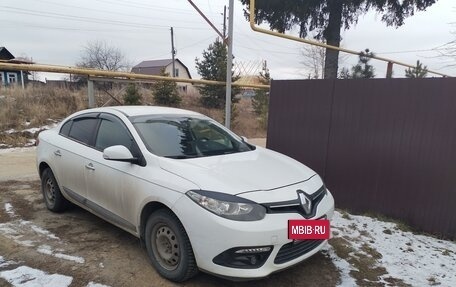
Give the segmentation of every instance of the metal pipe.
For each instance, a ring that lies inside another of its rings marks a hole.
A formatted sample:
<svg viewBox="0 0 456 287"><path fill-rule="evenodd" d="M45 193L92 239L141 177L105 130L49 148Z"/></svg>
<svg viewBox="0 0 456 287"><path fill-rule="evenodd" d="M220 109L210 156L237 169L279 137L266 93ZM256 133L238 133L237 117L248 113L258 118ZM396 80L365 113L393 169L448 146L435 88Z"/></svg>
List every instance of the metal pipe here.
<svg viewBox="0 0 456 287"><path fill-rule="evenodd" d="M27 71L48 72L53 73L74 74L90 76L104 77L136 80L161 80L186 83L208 85L226 86L226 82L218 81L194 79L176 78L161 76L141 74L137 74L129 72L120 72L101 70L82 68L68 67L52 65L28 64L16 64L8 63L4 61L0 61L0 70L11 70L18 71L22 70ZM270 85L251 84L233 83L232 86L256 88L259 89L269 89Z"/></svg>
<svg viewBox="0 0 456 287"><path fill-rule="evenodd" d="M223 40L225 42L226 40L223 35L215 26L205 15L193 2L192 0L188 0L188 1L194 8L204 19L213 29Z"/></svg>
<svg viewBox="0 0 456 287"><path fill-rule="evenodd" d="M288 35L281 33L276 32L261 28L255 25L255 0L250 0L250 13L249 17L251 29L257 32L266 34L295 41L320 47L329 49L336 50L350 54L358 55L359 56L361 52L356 51L334 46L321 43L316 41L308 40L294 36ZM412 65L386 58L373 55L374 56L367 55L363 55L365 56L374 59L387 62L398 65L410 68L416 68L416 65ZM434 71L428 70L428 73L439 75L445 77L451 77L449 75Z"/></svg>

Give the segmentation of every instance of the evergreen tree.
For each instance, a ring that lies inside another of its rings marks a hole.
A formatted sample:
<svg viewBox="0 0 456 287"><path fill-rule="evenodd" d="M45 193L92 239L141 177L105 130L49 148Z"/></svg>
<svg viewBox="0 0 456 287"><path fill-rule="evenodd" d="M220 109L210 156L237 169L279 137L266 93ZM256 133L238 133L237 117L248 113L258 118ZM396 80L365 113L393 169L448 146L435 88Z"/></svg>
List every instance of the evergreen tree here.
<svg viewBox="0 0 456 287"><path fill-rule="evenodd" d="M339 78L342 79L348 79L352 78L352 77L351 73L349 69L345 67L343 67L340 72L339 74Z"/></svg>
<svg viewBox="0 0 456 287"><path fill-rule="evenodd" d="M269 91L265 90L256 90L253 98L252 99L252 106L256 115L258 116L259 123L262 128L266 129L267 127L268 116L269 106ZM270 80L270 75L268 69L264 68L260 75L262 84L269 84L271 79Z"/></svg>
<svg viewBox="0 0 456 287"><path fill-rule="evenodd" d="M124 103L126 105L140 105L142 102L142 96L139 91L138 87L133 83L129 83L131 84L128 84L126 91L123 97Z"/></svg>
<svg viewBox="0 0 456 287"><path fill-rule="evenodd" d="M365 79L374 78L375 76L375 68L371 65L369 63L371 59L374 54L367 49L365 51L361 52L360 51L359 57L358 64L352 67L352 69L351 78L356 79Z"/></svg>
<svg viewBox="0 0 456 287"><path fill-rule="evenodd" d="M404 19L410 16L414 15L415 11L422 11L436 2L436 0L326 0L262 0L256 2L256 19L257 23L268 22L271 30L275 30L282 33L298 26L300 37L305 37L312 31L315 38L325 42L330 45L339 47L341 40L341 29L348 29L353 25L357 23L359 16L371 10L375 10L382 16L381 19L388 26L400 26L404 24ZM324 78L337 78L338 64L339 51L326 49L325 66ZM239 0L249 8L250 0ZM245 12L246 16L248 16L248 11Z"/></svg>
<svg viewBox="0 0 456 287"><path fill-rule="evenodd" d="M218 38L213 44L209 45L208 49L203 51L203 55L202 59L196 58L196 69L203 80L226 81L226 77L227 73L226 69L227 63L227 48ZM210 85L205 85L198 88L201 94L201 103L204 107L221 109L225 107L226 97L226 86ZM234 96L239 93L239 87L232 87L232 91L231 95L232 103L236 103L238 101ZM234 82L240 78L234 75L231 80ZM233 72L231 72L232 76Z"/></svg>
<svg viewBox="0 0 456 287"><path fill-rule="evenodd" d="M427 76L428 72L427 66L423 66L423 64L418 60L415 68L409 68L405 70L405 77L408 78L424 78Z"/></svg>
<svg viewBox="0 0 456 287"><path fill-rule="evenodd" d="M159 80L152 84L153 96L155 104L159 105L170 106L178 106L182 100L178 93L177 88L177 83L172 81ZM170 77L169 73L166 73L164 69L162 69L160 75L163 76Z"/></svg>

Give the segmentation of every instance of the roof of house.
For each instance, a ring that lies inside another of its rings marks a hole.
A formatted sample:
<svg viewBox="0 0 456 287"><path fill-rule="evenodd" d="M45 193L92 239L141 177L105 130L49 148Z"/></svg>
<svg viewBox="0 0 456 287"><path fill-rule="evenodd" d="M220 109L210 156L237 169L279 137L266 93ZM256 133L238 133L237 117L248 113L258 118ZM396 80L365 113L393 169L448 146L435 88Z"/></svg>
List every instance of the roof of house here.
<svg viewBox="0 0 456 287"><path fill-rule="evenodd" d="M10 60L16 58L4 47L0 47L0 59L3 60Z"/></svg>
<svg viewBox="0 0 456 287"><path fill-rule="evenodd" d="M153 60L143 61L137 65L132 68L131 72L152 75L160 75L162 69L167 67L168 65L172 64L172 59L161 59L159 60ZM188 69L179 59L175 59L175 61L180 63L186 70L190 78L192 78L190 73Z"/></svg>

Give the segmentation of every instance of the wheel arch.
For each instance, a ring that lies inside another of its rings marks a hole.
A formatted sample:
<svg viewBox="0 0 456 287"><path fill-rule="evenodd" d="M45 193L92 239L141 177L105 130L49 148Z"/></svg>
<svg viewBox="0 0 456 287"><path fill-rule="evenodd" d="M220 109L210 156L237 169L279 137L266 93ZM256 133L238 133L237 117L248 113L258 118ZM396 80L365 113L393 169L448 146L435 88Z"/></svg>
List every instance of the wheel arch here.
<svg viewBox="0 0 456 287"><path fill-rule="evenodd" d="M47 168L51 169L51 170L52 172L52 168L50 166L50 165L43 161L43 163L42 161L39 165L39 177L42 178L42 175L45 169L46 170Z"/></svg>
<svg viewBox="0 0 456 287"><path fill-rule="evenodd" d="M142 208L140 216L139 232L141 243L144 244L145 232L145 227L148 219L151 214L158 210L163 209L169 210L171 212L177 217L177 215L173 212L171 208L170 208L166 205L160 202L156 201L152 201L150 202L149 202Z"/></svg>

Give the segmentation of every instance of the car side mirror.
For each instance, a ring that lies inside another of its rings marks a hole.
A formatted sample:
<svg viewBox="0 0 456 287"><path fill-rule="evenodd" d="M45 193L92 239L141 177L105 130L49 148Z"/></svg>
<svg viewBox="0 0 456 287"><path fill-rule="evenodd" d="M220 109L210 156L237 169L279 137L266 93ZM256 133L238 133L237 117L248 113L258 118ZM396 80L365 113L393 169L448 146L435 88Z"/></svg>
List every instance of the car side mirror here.
<svg viewBox="0 0 456 287"><path fill-rule="evenodd" d="M125 146L121 145L114 145L116 146L111 146L104 149L103 154L103 158L107 160L118 161L134 163L138 163L138 159L134 157L131 153Z"/></svg>

